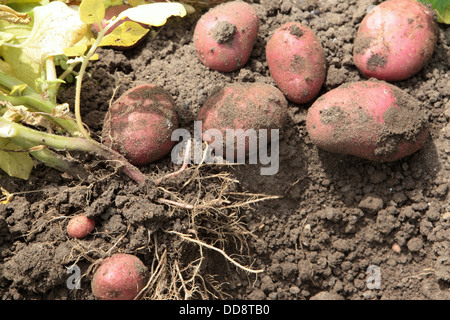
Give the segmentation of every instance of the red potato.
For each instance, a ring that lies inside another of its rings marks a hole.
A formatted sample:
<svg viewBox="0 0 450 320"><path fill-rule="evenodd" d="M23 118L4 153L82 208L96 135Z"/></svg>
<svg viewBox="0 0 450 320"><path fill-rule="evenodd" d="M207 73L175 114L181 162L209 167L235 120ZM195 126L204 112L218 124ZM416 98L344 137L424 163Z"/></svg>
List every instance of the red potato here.
<svg viewBox="0 0 450 320"><path fill-rule="evenodd" d="M242 67L248 60L251 54L257 35L259 28L259 20L254 9L250 4L240 1L232 1L220 5L211 9L200 18L194 30L194 42L197 52L198 57L203 64L211 69L223 72L229 72L234 71Z"/></svg>
<svg viewBox="0 0 450 320"><path fill-rule="evenodd" d="M305 103L309 102L317 96L324 82L326 74L326 61L324 51L318 38L311 29L296 22L290 22L283 25L275 31L269 40L266 46L266 58L271 76L280 90L286 95L287 99L295 103Z"/></svg>
<svg viewBox="0 0 450 320"><path fill-rule="evenodd" d="M417 73L432 56L437 39L437 26L432 13L426 6L414 0L388 0L375 7L362 21L355 40L353 56L355 64L365 77L389 81L397 81L406 79Z"/></svg>
<svg viewBox="0 0 450 320"><path fill-rule="evenodd" d="M173 98L161 87L151 84L142 84L127 91L112 104L105 117L103 131L103 137L105 144L125 156L130 163L134 165L145 165L160 159L170 152L174 144L171 140L171 134L178 126L178 118L175 109L175 104Z"/></svg>
<svg viewBox="0 0 450 320"><path fill-rule="evenodd" d="M79 215L81 216L76 216L70 219L70 220L67 226L67 232L69 236L76 238L83 238L93 231L95 227L95 221L83 215Z"/></svg>
<svg viewBox="0 0 450 320"><path fill-rule="evenodd" d="M238 143L244 143L245 135L246 130L253 129L256 131L263 129L280 129L283 127L288 115L288 105L284 96L280 90L271 85L263 83L234 83L228 85L210 97L201 108L198 115L198 120L202 122L203 136L203 140L211 143L213 140L206 130L219 130L222 134L224 143L226 140L226 129L233 129L235 130L242 129L242 134L238 134L235 143L235 151ZM245 152L249 150L248 141L245 141Z"/></svg>
<svg viewBox="0 0 450 320"><path fill-rule="evenodd" d="M130 254L116 254L104 260L100 266L96 271L93 277L91 284L92 292L97 299L104 300L131 300L136 298L145 285L148 278L148 269L138 257Z"/></svg>
<svg viewBox="0 0 450 320"><path fill-rule="evenodd" d="M332 90L320 97L308 110L306 122L306 127L312 141L320 148L332 152L352 155L375 161L385 162L394 161L412 154L421 148L426 142L428 135L426 128L426 117L420 107L420 102L397 87L382 81L373 80L349 83Z"/></svg>

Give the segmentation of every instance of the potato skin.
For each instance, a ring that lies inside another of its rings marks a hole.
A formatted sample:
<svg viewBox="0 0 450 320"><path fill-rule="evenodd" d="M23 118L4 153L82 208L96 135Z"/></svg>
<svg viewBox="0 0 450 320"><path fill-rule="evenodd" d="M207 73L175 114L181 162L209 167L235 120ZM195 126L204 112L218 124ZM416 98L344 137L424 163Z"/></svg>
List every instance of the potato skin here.
<svg viewBox="0 0 450 320"><path fill-rule="evenodd" d="M242 1L232 1L220 5L211 9L200 18L194 30L194 42L199 60L206 66L214 70L224 72L229 72L237 70L243 66L248 60L251 54L259 29L259 20L253 7L249 4Z"/></svg>
<svg viewBox="0 0 450 320"><path fill-rule="evenodd" d="M70 220L67 226L67 232L69 236L76 238L83 238L93 231L95 227L95 221L83 215L79 215L72 218Z"/></svg>
<svg viewBox="0 0 450 320"><path fill-rule="evenodd" d="M134 165L145 165L158 160L170 152L174 144L171 140L171 135L174 130L178 128L178 118L175 109L175 104L173 98L161 87L151 84L142 84L131 89L126 92L111 105L105 117L103 131L103 139L106 145L125 156L130 163Z"/></svg>
<svg viewBox="0 0 450 320"><path fill-rule="evenodd" d="M204 104L198 114L198 120L202 122L203 132L210 129L217 129L221 131L225 142L227 129L241 129L245 131L249 129L254 129L257 131L261 129L282 129L287 118L288 112L288 105L286 99L281 91L274 86L263 83L234 83L226 86L211 96ZM211 137L203 133L203 139L208 142L211 142ZM245 145L245 151L249 150L248 141Z"/></svg>
<svg viewBox="0 0 450 320"><path fill-rule="evenodd" d="M94 274L91 284L92 291L95 297L100 300L133 300L145 286L148 275L148 269L139 258L133 255L119 253L121 254L115 254L110 257L105 259Z"/></svg>
<svg viewBox="0 0 450 320"><path fill-rule="evenodd" d="M374 78L387 81L397 81L407 79L421 70L423 66L432 56L437 39L437 26L432 13L425 5L413 0L388 0L375 7L362 21L355 40L353 56L355 65L366 78Z"/></svg>
<svg viewBox="0 0 450 320"><path fill-rule="evenodd" d="M286 95L287 99L295 103L307 103L317 96L324 82L326 74L326 60L323 48L318 38L311 29L296 22L290 22L283 25L275 31L269 40L266 46L266 57L271 76L282 92Z"/></svg>
<svg viewBox="0 0 450 320"><path fill-rule="evenodd" d="M383 81L372 80L347 83L332 90L317 99L307 112L306 127L311 139L319 148L332 152L352 155L374 161L385 162L394 161L409 155L420 149L426 142L428 135L426 128L426 117L420 107L420 102L397 87Z"/></svg>

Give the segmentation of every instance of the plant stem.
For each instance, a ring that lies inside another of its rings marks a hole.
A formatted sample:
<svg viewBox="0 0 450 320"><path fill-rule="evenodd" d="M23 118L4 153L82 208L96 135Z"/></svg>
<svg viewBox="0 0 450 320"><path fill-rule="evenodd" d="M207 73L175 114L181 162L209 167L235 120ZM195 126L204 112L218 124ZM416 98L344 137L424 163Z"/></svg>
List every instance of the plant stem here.
<svg viewBox="0 0 450 320"><path fill-rule="evenodd" d="M45 65L46 81L47 85L45 91L43 92L48 98L48 100L55 104L56 104L57 98L58 85L56 83L57 80L56 69L53 56L49 56L45 61Z"/></svg>
<svg viewBox="0 0 450 320"><path fill-rule="evenodd" d="M63 172L69 173L71 175L76 178L86 180L89 174L78 164L73 161L69 161L64 158L58 154L47 148L44 149L30 152L32 156L47 166ZM14 142L24 148L30 148L34 145L24 140Z"/></svg>
<svg viewBox="0 0 450 320"><path fill-rule="evenodd" d="M15 143L21 145L21 142L25 141L32 145L44 145L54 149L62 151L65 150L86 152L107 160L114 162L122 168L123 172L135 181L141 184L145 183L147 179L140 171L139 169L129 163L124 156L102 144L92 139L87 139L79 137L68 137L46 133L26 127L22 125L0 118L0 128L2 125L6 128L10 128L11 135L5 136Z"/></svg>
<svg viewBox="0 0 450 320"><path fill-rule="evenodd" d="M76 87L75 104L74 111L79 131L86 139L91 139L90 135L86 131L82 122L81 115L81 106L80 108L81 100L81 90L83 78L88 64L90 59L95 53L95 52L107 31L120 19L116 18L111 22L103 29L99 33L96 40L93 44L84 58L80 68L76 83Z"/></svg>

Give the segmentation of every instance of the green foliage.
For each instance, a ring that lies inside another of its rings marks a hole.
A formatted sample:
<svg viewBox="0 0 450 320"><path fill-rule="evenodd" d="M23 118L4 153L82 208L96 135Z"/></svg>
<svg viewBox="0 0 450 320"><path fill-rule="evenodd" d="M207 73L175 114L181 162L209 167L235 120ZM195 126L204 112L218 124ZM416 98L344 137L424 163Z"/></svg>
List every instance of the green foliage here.
<svg viewBox="0 0 450 320"><path fill-rule="evenodd" d="M34 166L33 161L30 156L28 152L24 152L20 150L21 148L14 144L8 139L0 138L0 168L9 175L15 177L26 180L28 179Z"/></svg>
<svg viewBox="0 0 450 320"><path fill-rule="evenodd" d="M446 24L450 24L450 0L418 0L421 2L427 4L431 4L434 10L435 9L436 10L438 17L438 21Z"/></svg>

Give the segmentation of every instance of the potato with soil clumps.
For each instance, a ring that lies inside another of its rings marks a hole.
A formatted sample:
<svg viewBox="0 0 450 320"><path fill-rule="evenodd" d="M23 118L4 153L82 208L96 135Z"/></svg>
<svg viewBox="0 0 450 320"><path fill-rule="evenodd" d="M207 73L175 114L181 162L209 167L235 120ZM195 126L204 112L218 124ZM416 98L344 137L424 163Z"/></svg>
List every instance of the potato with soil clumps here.
<svg viewBox="0 0 450 320"><path fill-rule="evenodd" d="M232 1L220 5L211 9L200 18L194 30L194 42L197 52L198 57L203 64L211 69L223 72L229 72L234 71L242 67L248 60L251 54L257 35L259 28L259 20L253 7L249 4L242 1Z"/></svg>
<svg viewBox="0 0 450 320"><path fill-rule="evenodd" d="M397 87L383 81L371 80L345 84L330 91L317 99L315 103L308 110L306 122L306 127L312 141L321 149L336 153L348 154L375 161L385 162L394 161L412 154L421 148L426 142L428 135L426 128L426 116L420 106L420 102Z"/></svg>
<svg viewBox="0 0 450 320"><path fill-rule="evenodd" d="M119 14L124 11L128 9L133 8L129 5L121 4L123 5L118 5L110 7L108 7L105 11L105 15L101 22L102 28L106 28L108 20L110 20L115 17L118 17ZM100 31L100 28L98 24L94 22L91 26L91 32L92 30L96 36ZM106 35L110 33L117 27L125 21L131 21L127 18L117 22L112 28L107 31Z"/></svg>
<svg viewBox="0 0 450 320"><path fill-rule="evenodd" d="M136 298L140 292L145 286L149 273L147 268L139 258L133 255L120 253L121 254L115 254L110 257L105 259L94 274L91 284L92 292L97 299L104 300L131 300Z"/></svg>
<svg viewBox="0 0 450 320"><path fill-rule="evenodd" d="M406 79L417 73L432 56L437 39L437 27L432 10L415 0L388 0L375 7L362 21L355 39L353 55L355 64L365 77L388 81L397 81Z"/></svg>
<svg viewBox="0 0 450 320"><path fill-rule="evenodd" d="M288 113L288 104L282 92L274 86L263 83L234 83L226 86L222 89L211 96L202 107L198 115L198 120L202 121L203 139L209 143L213 142L216 137L212 137L218 132L221 136L224 144L229 140L233 139L234 145L228 144L228 147L234 147L234 151L241 150L249 151L249 144L250 138L259 137L262 129L267 135L268 142L270 138L271 129L276 129L280 130L284 126Z"/></svg>
<svg viewBox="0 0 450 320"><path fill-rule="evenodd" d="M266 56L270 74L273 79L280 90L286 95L287 99L295 103L307 103L317 96L324 82L326 74L326 61L324 51L319 39L311 29L296 22L290 22L283 25L275 31L269 40L266 46Z"/></svg>
<svg viewBox="0 0 450 320"><path fill-rule="evenodd" d="M123 4L109 7L105 10L105 15L101 23L103 29L108 25L108 21L119 16L119 14L128 9L132 8L132 6ZM144 36L137 41L137 42L132 45L126 46L123 41L115 41L115 45L110 45L107 47L117 50L128 50L134 48L138 46L143 42L146 37ZM125 22L128 21L133 21L128 18L125 18L115 23L105 34L105 36L108 35ZM96 38L100 30L100 26L96 23L91 24L91 30ZM139 23L141 27L148 29L149 27L147 24ZM126 37L126 35L123 36Z"/></svg>
<svg viewBox="0 0 450 320"><path fill-rule="evenodd" d="M171 140L171 135L174 130L178 128L178 118L175 109L175 104L173 99L170 94L160 87L152 84L144 84L135 87L127 91L111 105L105 117L103 131L103 139L106 145L120 153L133 165L145 165L160 159L170 152L174 144Z"/></svg>

